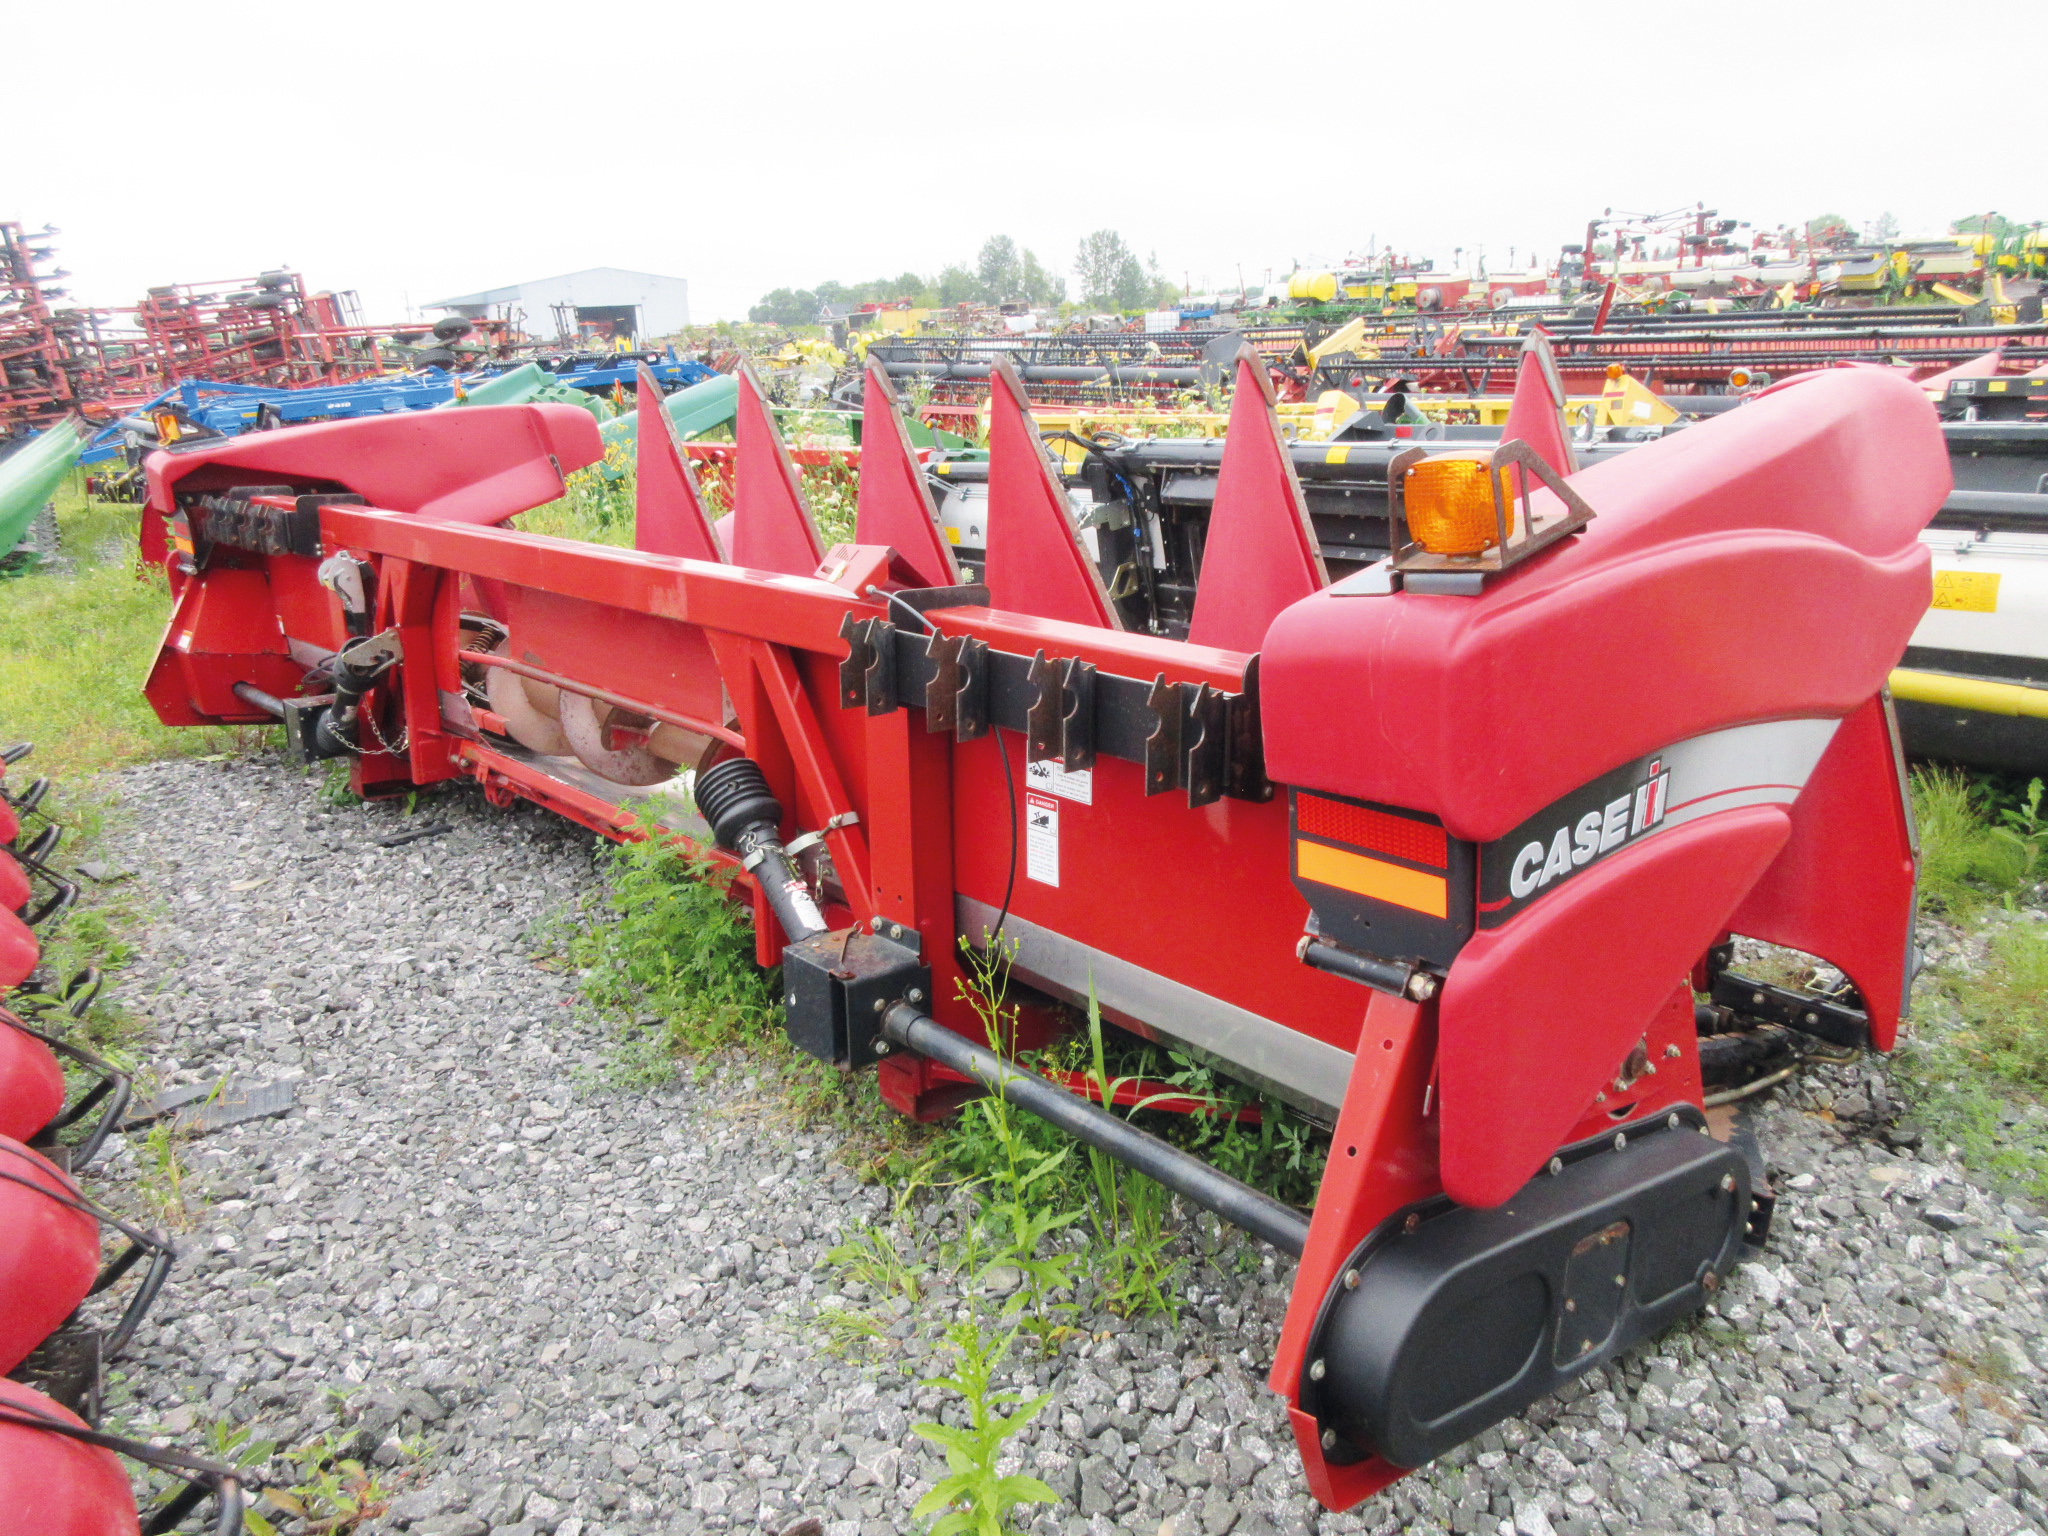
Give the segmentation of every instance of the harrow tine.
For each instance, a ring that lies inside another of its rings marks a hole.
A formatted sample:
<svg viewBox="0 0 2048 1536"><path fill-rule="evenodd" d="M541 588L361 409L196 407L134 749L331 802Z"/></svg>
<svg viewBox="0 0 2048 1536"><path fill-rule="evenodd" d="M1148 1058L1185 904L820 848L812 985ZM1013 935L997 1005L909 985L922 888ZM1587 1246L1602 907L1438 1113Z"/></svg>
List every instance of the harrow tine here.
<svg viewBox="0 0 2048 1536"><path fill-rule="evenodd" d="M890 546L923 586L953 586L961 580L953 551L940 530L927 480L912 450L896 396L880 363L868 364L862 407L861 457L855 517L855 542Z"/></svg>
<svg viewBox="0 0 2048 1536"><path fill-rule="evenodd" d="M741 364L735 424L734 510L726 540L733 565L805 577L814 574L823 559L823 546L797 474L751 366Z"/></svg>
<svg viewBox="0 0 2048 1536"><path fill-rule="evenodd" d="M692 467L677 442L673 424L663 406L661 388L644 363L638 370L637 394L639 410L636 455L635 547L643 552L723 562L724 556L704 506Z"/></svg>
<svg viewBox="0 0 2048 1536"><path fill-rule="evenodd" d="M1013 365L1004 357L991 366L989 490L986 582L991 590L991 607L1027 615L1113 629L1124 628L1093 559L1080 539L1065 495L1030 412L1024 387Z"/></svg>
<svg viewBox="0 0 2048 1536"><path fill-rule="evenodd" d="M1188 636L1191 642L1248 653L1260 650L1267 628L1280 611L1326 586L1329 579L1288 449L1280 433L1270 378L1256 353L1246 344L1235 360L1236 385L1203 558L1203 580L1199 583Z"/></svg>

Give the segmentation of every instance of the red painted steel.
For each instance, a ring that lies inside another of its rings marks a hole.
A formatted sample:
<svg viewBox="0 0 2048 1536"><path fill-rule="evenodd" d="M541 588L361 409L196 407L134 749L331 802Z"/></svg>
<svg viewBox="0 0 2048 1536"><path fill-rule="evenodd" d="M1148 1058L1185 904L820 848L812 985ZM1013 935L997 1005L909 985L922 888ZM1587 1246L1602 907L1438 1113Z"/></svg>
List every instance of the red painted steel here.
<svg viewBox="0 0 2048 1536"><path fill-rule="evenodd" d="M81 1430L90 1426L50 1398L20 1383L0 1378L0 1536L137 1536L139 1519L126 1468L112 1451L34 1426L23 1419L49 1418Z"/></svg>
<svg viewBox="0 0 2048 1536"><path fill-rule="evenodd" d="M642 364L637 381L638 422L636 454L635 547L644 552L711 561L724 559L704 506L693 467L681 449L674 426L662 404L663 395L651 372Z"/></svg>
<svg viewBox="0 0 2048 1536"><path fill-rule="evenodd" d="M866 370L862 411L861 456L855 515L855 543L892 547L911 586L950 586L960 582L959 570L953 551L940 529L926 476L910 443L885 368L871 363Z"/></svg>
<svg viewBox="0 0 2048 1536"><path fill-rule="evenodd" d="M994 609L1071 623L1122 628L1097 568L1075 528L1067 498L1031 416L1022 383L1008 360L998 360L991 370L987 538L985 579Z"/></svg>
<svg viewBox="0 0 2048 1536"><path fill-rule="evenodd" d="M1903 1008L1912 921L1916 863L1907 808L1896 792L1900 748L1885 700L1872 698L1843 723L1791 810L1791 830L1785 849L1727 921L1740 934L1824 957L1848 976L1861 995L1875 1047L1890 1050Z"/></svg>
<svg viewBox="0 0 2048 1536"><path fill-rule="evenodd" d="M0 993L16 987L34 971L40 957L40 946L32 930L12 912L0 912Z"/></svg>
<svg viewBox="0 0 2048 1536"><path fill-rule="evenodd" d="M0 1229L9 1239L0 1245L0 1373L11 1372L80 1305L98 1276L100 1229L92 1216L64 1202L79 1199L77 1186L54 1165L13 1138L0 1136Z"/></svg>
<svg viewBox="0 0 2048 1536"><path fill-rule="evenodd" d="M826 920L914 928L933 968L933 1016L979 1039L982 1025L959 999L961 903L977 931L998 909L1088 970L1113 964L1136 984L1189 989L1245 1041L1243 1072L1276 1047L1350 1066L1336 1130L1273 1373L1273 1387L1295 1405L1310 1328L1350 1252L1394 1209L1445 1192L1470 1204L1503 1200L1558 1146L1625 1116L1701 1099L1685 974L1730 926L1835 957L1867 991L1894 982L1911 871L1877 690L1928 596L1926 561L1913 534L1946 492L1946 460L1926 401L1910 383L1866 370L1824 376L1573 479L1598 513L1587 531L1493 580L1481 596L1347 596L1309 580L1298 492L1275 472L1270 401L1241 386L1209 572L1229 600L1199 627L1232 643L1178 642L1117 628L1012 376L997 369L989 607L934 608L931 625L1015 657L1083 660L1111 675L1245 692L1259 648L1265 761L1278 784L1440 816L1433 862L1450 871L1454 839L1488 842L1610 770L1705 732L1797 716L1845 719L1802 795L1674 823L1590 866L1465 944L1432 1002L1398 1000L1296 962L1309 910L1292 881L1286 796L1226 798L1193 810L1181 795L1147 795L1140 765L1107 755L1058 798L1058 873L1026 856L1024 742L1009 728L959 742L912 706L842 707L843 625L888 615L868 585L931 575L905 552L922 538L907 446L871 422L863 541L821 553L758 388L743 378L734 564L707 558L701 507L689 518L688 465L657 430L641 440L665 502L637 551L579 545L492 525L525 494L517 474L472 497L470 526L383 507L324 506L321 543L374 564L378 624L400 630L407 660L371 697L405 721L407 751L364 758L358 777L393 788L470 776L498 803L524 797L613 837L637 836L633 802L494 744L495 716L462 702L460 614L483 606L509 627L508 663L745 745L785 808L783 836L821 830L831 861ZM303 559L221 553L181 587L149 696L165 719L219 718L245 669L288 666L288 640L331 648L338 619ZM1289 1407L1312 1489L1342 1508L1401 1474L1387 1464L1325 1465L1315 1423ZM895 1055L879 1071L885 1099L919 1117L957 1106L969 1085ZM284 457L236 466L206 447L179 458L189 483L305 482ZM1310 798L1305 823L1386 837L1367 812ZM420 479L460 478L460 445L428 431ZM1282 541L1293 567L1229 528L1239 516ZM756 955L779 958L780 930L756 901ZM158 510L173 510L170 464L151 464ZM335 472L345 468L347 425L318 444ZM1049 1039L1053 1015L1033 1009L1020 1039ZM1639 1043L1659 1070L1621 1076ZM1866 890L1833 906L1846 876Z"/></svg>
<svg viewBox="0 0 2048 1536"><path fill-rule="evenodd" d="M1781 848L1791 828L1784 809L1766 804L1727 811L1668 830L1592 865L1502 926L1478 933L1461 949L1444 982L1439 1015L1443 1179L1447 1193L1464 1205L1494 1206L1509 1198L1565 1140L1591 1100L1646 1031L1654 1015Z"/></svg>
<svg viewBox="0 0 2048 1536"><path fill-rule="evenodd" d="M1195 643L1250 653L1259 650L1269 625L1281 611L1327 585L1328 576L1287 446L1282 438L1266 367L1247 345L1236 360L1236 386L1204 548L1188 638Z"/></svg>
<svg viewBox="0 0 2048 1536"><path fill-rule="evenodd" d="M0 851L0 909L19 913L32 896L32 889L27 873L11 855Z"/></svg>
<svg viewBox="0 0 2048 1536"><path fill-rule="evenodd" d="M824 550L796 469L781 438L753 369L743 365L738 372L738 393L734 430L737 451L731 531L726 536L729 557L736 566L791 575L810 575L822 562Z"/></svg>
<svg viewBox="0 0 2048 1536"><path fill-rule="evenodd" d="M152 508L169 517L175 492L214 489L235 484L283 484L359 494L374 505L439 521L491 524L561 497L564 475L602 458L603 448L593 417L574 405L486 406L440 413L417 412L245 434L199 453L151 455Z"/></svg>
<svg viewBox="0 0 2048 1536"><path fill-rule="evenodd" d="M1283 613L1269 634L1262 661L1268 770L1277 781L1439 814L1454 836L1487 842L1612 766L1726 726L1769 719L1848 716L1879 690L1930 599L1929 557L1916 537L1949 491L1948 459L1925 397L1907 381L1866 369L1815 374L1661 444L1584 470L1571 481L1597 513L1584 532L1494 580L1484 596L1350 596L1327 590Z"/></svg>
<svg viewBox="0 0 2048 1536"><path fill-rule="evenodd" d="M12 1016L0 1009L0 1135L25 1142L50 1123L62 1109L66 1090L62 1068L47 1044L12 1023Z"/></svg>
<svg viewBox="0 0 2048 1536"><path fill-rule="evenodd" d="M1509 411L1502 430L1502 442L1522 440L1562 477L1575 473L1577 466L1563 415L1568 399L1545 333L1539 329L1533 332L1524 347ZM1510 471L1511 488L1519 492L1526 476L1518 467Z"/></svg>

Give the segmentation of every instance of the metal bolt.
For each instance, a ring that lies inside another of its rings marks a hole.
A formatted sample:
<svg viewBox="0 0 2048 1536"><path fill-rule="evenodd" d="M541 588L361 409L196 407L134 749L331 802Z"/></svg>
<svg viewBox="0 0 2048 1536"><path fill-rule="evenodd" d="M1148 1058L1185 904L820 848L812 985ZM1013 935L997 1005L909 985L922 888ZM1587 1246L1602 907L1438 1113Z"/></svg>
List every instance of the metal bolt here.
<svg viewBox="0 0 2048 1536"><path fill-rule="evenodd" d="M904 932L903 927L899 924L890 924L890 935L894 938L901 938Z"/></svg>
<svg viewBox="0 0 2048 1536"><path fill-rule="evenodd" d="M1343 1278L1343 1284L1346 1290L1355 1290L1360 1282L1360 1273L1356 1268L1345 1271Z"/></svg>
<svg viewBox="0 0 2048 1536"><path fill-rule="evenodd" d="M1752 993L1752 1001L1753 1005L1762 1005L1765 1000L1765 996L1761 991Z"/></svg>
<svg viewBox="0 0 2048 1536"><path fill-rule="evenodd" d="M1653 1062L1645 1062L1642 1069L1643 1075L1655 1075L1658 1069Z"/></svg>
<svg viewBox="0 0 2048 1536"><path fill-rule="evenodd" d="M1626 1284L1626 1276L1623 1274L1618 1274L1613 1277L1613 1283L1618 1288L1623 1288Z"/></svg>
<svg viewBox="0 0 2048 1536"><path fill-rule="evenodd" d="M1681 1118L1675 1111L1667 1116L1666 1124L1668 1129L1675 1130L1679 1128L1681 1122Z"/></svg>
<svg viewBox="0 0 2048 1536"><path fill-rule="evenodd" d="M1605 1091L1595 1093L1595 1103L1605 1103L1608 1097Z"/></svg>
<svg viewBox="0 0 2048 1536"><path fill-rule="evenodd" d="M1583 1355L1589 1353L1593 1347L1593 1341L1589 1338L1583 1341L1579 1352Z"/></svg>
<svg viewBox="0 0 2048 1536"><path fill-rule="evenodd" d="M915 1003L924 1001L924 994L920 988L913 987L907 990L906 996L909 1001Z"/></svg>
<svg viewBox="0 0 2048 1536"><path fill-rule="evenodd" d="M878 997L874 1001L872 1007L872 1011L879 1014L883 1012L886 1005L884 999Z"/></svg>
<svg viewBox="0 0 2048 1536"><path fill-rule="evenodd" d="M1405 1219L1403 1226L1404 1232L1411 1234L1418 1230L1421 1224L1421 1216L1417 1213L1410 1213Z"/></svg>
<svg viewBox="0 0 2048 1536"><path fill-rule="evenodd" d="M1576 1300L1572 1298L1567 1298L1564 1304L1564 1310L1568 1313L1576 1312L1577 1308Z"/></svg>
<svg viewBox="0 0 2048 1536"><path fill-rule="evenodd" d="M1410 999L1420 1002L1425 1002L1437 995L1438 983L1435 977L1426 973L1418 973L1410 977L1405 990Z"/></svg>
<svg viewBox="0 0 2048 1536"><path fill-rule="evenodd" d="M1732 1174L1725 1174L1720 1182L1720 1188L1725 1193L1733 1193L1737 1186L1736 1178Z"/></svg>
<svg viewBox="0 0 2048 1536"><path fill-rule="evenodd" d="M1561 1157L1553 1156L1548 1165L1548 1172L1554 1176L1562 1173L1565 1166Z"/></svg>
<svg viewBox="0 0 2048 1536"><path fill-rule="evenodd" d="M1681 1054L1681 1050L1680 1046L1674 1043L1666 1046L1663 1055L1668 1059L1675 1059L1679 1058Z"/></svg>
<svg viewBox="0 0 2048 1536"><path fill-rule="evenodd" d="M1337 1440L1334 1430L1325 1429L1320 1438L1321 1447L1326 1451L1334 1450Z"/></svg>
<svg viewBox="0 0 2048 1536"><path fill-rule="evenodd" d="M1627 1149L1628 1139L1625 1133L1617 1132L1613 1139L1613 1149L1618 1152Z"/></svg>
<svg viewBox="0 0 2048 1536"><path fill-rule="evenodd" d="M885 1039L879 1039L874 1043L873 1050L877 1057L887 1055L891 1049L890 1043Z"/></svg>
<svg viewBox="0 0 2048 1536"><path fill-rule="evenodd" d="M1313 1361L1309 1368L1310 1380L1319 1382L1323 1380L1326 1374L1326 1362L1320 1358Z"/></svg>
<svg viewBox="0 0 2048 1536"><path fill-rule="evenodd" d="M794 1007L797 1003L797 998L796 993L792 992L787 995L786 1000L787 1006Z"/></svg>
<svg viewBox="0 0 2048 1536"><path fill-rule="evenodd" d="M878 915L871 919L871 930L877 933L880 933L886 921L883 917Z"/></svg>
<svg viewBox="0 0 2048 1536"><path fill-rule="evenodd" d="M1702 1285L1705 1290L1712 1292L1718 1288L1719 1278L1715 1272L1708 1270L1702 1278Z"/></svg>

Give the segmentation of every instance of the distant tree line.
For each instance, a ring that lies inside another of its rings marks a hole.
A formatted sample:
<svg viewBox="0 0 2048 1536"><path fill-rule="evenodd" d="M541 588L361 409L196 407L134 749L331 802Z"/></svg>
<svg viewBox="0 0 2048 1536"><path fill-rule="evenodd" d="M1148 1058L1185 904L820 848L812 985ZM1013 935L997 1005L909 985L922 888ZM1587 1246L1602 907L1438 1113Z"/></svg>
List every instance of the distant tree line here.
<svg viewBox="0 0 2048 1536"><path fill-rule="evenodd" d="M984 242L972 266L953 262L931 277L909 270L896 277L851 284L828 280L809 288L778 288L768 293L748 311L750 321L791 325L814 323L826 309L906 301L925 308L970 303L999 304L1020 303L1036 308L1052 308L1067 302L1068 282L1008 235L993 235ZM1161 278L1156 257L1142 264L1118 232L1101 229L1081 241L1074 267L1081 303L1096 309L1132 310L1171 303L1178 292Z"/></svg>

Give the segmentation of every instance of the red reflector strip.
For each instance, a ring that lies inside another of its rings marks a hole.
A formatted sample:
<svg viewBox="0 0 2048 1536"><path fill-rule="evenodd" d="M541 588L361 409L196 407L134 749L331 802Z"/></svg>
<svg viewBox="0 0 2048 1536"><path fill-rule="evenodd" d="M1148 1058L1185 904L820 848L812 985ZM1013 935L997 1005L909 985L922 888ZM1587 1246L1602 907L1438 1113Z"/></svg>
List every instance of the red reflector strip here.
<svg viewBox="0 0 2048 1536"><path fill-rule="evenodd" d="M1442 826L1301 792L1295 799L1296 826L1301 832L1441 869L1447 868L1447 834Z"/></svg>

